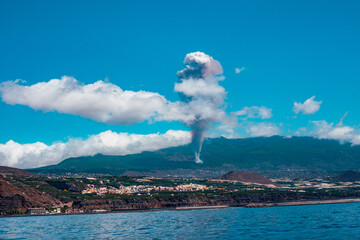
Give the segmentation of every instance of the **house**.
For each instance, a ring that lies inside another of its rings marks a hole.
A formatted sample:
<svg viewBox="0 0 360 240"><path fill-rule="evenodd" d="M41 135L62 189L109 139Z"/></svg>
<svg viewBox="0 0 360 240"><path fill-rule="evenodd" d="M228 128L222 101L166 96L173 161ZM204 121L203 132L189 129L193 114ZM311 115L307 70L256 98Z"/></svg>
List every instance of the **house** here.
<svg viewBox="0 0 360 240"><path fill-rule="evenodd" d="M29 208L27 212L29 214L46 214L48 213L46 209L44 208Z"/></svg>

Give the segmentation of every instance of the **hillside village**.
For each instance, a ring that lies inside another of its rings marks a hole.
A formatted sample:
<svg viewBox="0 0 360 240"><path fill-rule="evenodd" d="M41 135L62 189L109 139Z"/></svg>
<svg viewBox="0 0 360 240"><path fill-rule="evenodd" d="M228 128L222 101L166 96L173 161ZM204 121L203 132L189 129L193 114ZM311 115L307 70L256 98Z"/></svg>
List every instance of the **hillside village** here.
<svg viewBox="0 0 360 240"><path fill-rule="evenodd" d="M125 210L154 209L203 206L247 206L253 204L272 203L288 201L302 200L326 199L349 198L360 197L360 181L355 173L351 172L340 174L337 178L331 179L316 178L307 180L282 178L274 179L268 179L256 173L232 171L218 178L167 178L145 177L113 176L82 177L56 176L40 177L22 170L7 169L0 174L0 214L53 214L117 211Z"/></svg>

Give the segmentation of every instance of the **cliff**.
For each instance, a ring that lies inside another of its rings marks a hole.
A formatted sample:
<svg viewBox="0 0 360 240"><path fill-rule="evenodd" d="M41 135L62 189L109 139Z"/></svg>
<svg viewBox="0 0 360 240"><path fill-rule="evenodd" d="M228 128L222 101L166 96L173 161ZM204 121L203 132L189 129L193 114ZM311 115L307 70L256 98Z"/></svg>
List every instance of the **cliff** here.
<svg viewBox="0 0 360 240"><path fill-rule="evenodd" d="M24 177L36 177L38 176L30 172L16 168L8 167L4 166L0 166L0 174L7 175L19 176Z"/></svg>
<svg viewBox="0 0 360 240"><path fill-rule="evenodd" d="M18 182L17 181L18 187L8 181L4 180L0 178L0 213L10 213L14 212L19 213L25 213L28 208L39 207L44 207L48 208L54 205L58 205L62 204L62 202L46 193L37 190L29 186L25 186Z"/></svg>
<svg viewBox="0 0 360 240"><path fill-rule="evenodd" d="M184 196L162 197L135 198L121 199L88 200L74 201L72 208L82 210L85 212L92 212L93 210L102 209L109 211L136 210L159 209L172 209L182 207L195 207L218 206L222 206L226 205L231 206L238 206L249 207L254 204L261 203L265 204L270 203L277 203L294 201L317 200L330 200L335 199L358 198L360 197L360 193L307 193L285 192L267 192L263 193L252 193L248 194L242 193L238 194L220 195L208 197L209 196Z"/></svg>

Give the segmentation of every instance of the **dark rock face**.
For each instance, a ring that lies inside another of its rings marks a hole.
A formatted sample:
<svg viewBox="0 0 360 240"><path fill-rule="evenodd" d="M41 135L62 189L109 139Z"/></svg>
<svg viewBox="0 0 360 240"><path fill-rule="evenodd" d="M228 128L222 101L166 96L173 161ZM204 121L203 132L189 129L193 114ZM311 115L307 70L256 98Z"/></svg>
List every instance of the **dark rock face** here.
<svg viewBox="0 0 360 240"><path fill-rule="evenodd" d="M360 181L360 172L355 171L351 170L347 171L345 171L341 173L337 176L336 175L335 180L341 181L344 182L351 182Z"/></svg>
<svg viewBox="0 0 360 240"><path fill-rule="evenodd" d="M25 213L28 208L35 207L45 207L47 208L54 205L58 205L63 204L59 200L45 193L39 191L31 187L27 186L23 188L14 185L7 181L0 179L0 213L10 213L8 212Z"/></svg>
<svg viewBox="0 0 360 240"><path fill-rule="evenodd" d="M9 175L19 176L26 177L36 177L38 176L34 174L27 171L15 168L8 167L4 166L0 166L0 174Z"/></svg>
<svg viewBox="0 0 360 240"><path fill-rule="evenodd" d="M145 198L116 199L102 200L88 200L74 201L72 205L74 209L80 209L86 212L90 212L96 209L104 209L108 211L135 210L158 209L167 208L209 206L219 206L223 205L248 207L255 203L275 203L292 201L315 200L327 200L344 198L356 198L360 197L360 193L352 193L348 194L342 193L305 193L287 192L281 193L277 192L271 193L267 192L267 193L242 194L230 195L221 195L212 197L200 196L196 197L192 196L181 197Z"/></svg>
<svg viewBox="0 0 360 240"><path fill-rule="evenodd" d="M230 172L229 172L220 177L220 179L225 180L229 180L247 182L251 183L264 184L274 184L272 181L256 173L248 172L232 171Z"/></svg>
<svg viewBox="0 0 360 240"><path fill-rule="evenodd" d="M84 189L85 185L81 183L77 182L76 183L72 182L62 181L47 181L48 184L58 189L62 190L66 190L71 192L75 192L79 193Z"/></svg>
<svg viewBox="0 0 360 240"><path fill-rule="evenodd" d="M0 204L0 212L7 212L11 211L20 210L21 213L26 211L25 209L28 205L27 201L26 201L25 197L22 196L18 194L16 194L12 196L7 196L1 199Z"/></svg>

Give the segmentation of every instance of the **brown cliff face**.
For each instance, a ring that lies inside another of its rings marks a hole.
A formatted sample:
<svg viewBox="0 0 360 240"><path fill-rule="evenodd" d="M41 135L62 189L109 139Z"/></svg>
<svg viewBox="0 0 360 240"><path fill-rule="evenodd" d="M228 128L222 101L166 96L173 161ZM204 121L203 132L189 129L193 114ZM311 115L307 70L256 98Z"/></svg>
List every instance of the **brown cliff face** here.
<svg viewBox="0 0 360 240"><path fill-rule="evenodd" d="M244 194L226 195L219 195L210 197L204 196L161 197L138 198L120 199L85 200L74 201L72 206L75 209L83 210L85 212L92 212L93 210L102 209L109 211L134 210L161 209L172 209L180 207L195 207L218 206L222 206L226 205L231 206L236 206L251 207L252 204L261 203L276 203L293 201L316 200L328 200L335 199L356 198L360 197L360 193L306 193L284 192L283 193L277 192L269 192L265 193Z"/></svg>
<svg viewBox="0 0 360 240"><path fill-rule="evenodd" d="M0 166L0 174L7 175L19 176L24 177L36 177L38 176L34 174L27 171L15 168L8 167L4 166Z"/></svg>
<svg viewBox="0 0 360 240"><path fill-rule="evenodd" d="M58 205L63 204L59 200L45 193L39 191L31 187L27 186L22 186L20 183L18 187L6 180L0 179L0 213L12 212L15 211L19 213L25 213L28 208L37 207L43 207L48 208L54 205Z"/></svg>
<svg viewBox="0 0 360 240"><path fill-rule="evenodd" d="M225 180L239 181L244 182L262 184L274 184L272 181L256 173L250 172L231 171L221 176L220 179Z"/></svg>

